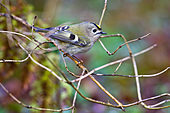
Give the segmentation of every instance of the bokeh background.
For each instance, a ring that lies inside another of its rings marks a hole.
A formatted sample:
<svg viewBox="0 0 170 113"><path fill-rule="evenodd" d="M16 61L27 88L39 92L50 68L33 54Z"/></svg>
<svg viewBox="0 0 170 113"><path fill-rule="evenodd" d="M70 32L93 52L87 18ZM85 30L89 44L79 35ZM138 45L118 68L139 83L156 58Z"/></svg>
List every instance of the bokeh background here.
<svg viewBox="0 0 170 113"><path fill-rule="evenodd" d="M119 33L124 35L128 40L135 39L148 33L152 33L148 38L129 44L133 52L134 53L146 48L155 43L158 45L156 48L140 56L136 57L139 74L149 74L156 73L170 66L170 0L108 0L108 5L102 24L103 31L107 32L109 34L115 34ZM0 63L0 80L7 89L19 99L23 102L30 105L41 107L58 109L61 107L67 107L71 106L73 96L75 91L68 85L60 82L48 72L39 67L30 60L23 63ZM100 17L104 4L104 0L9 0L9 4L3 0L2 0L4 4L10 8L11 13L20 17L31 23L35 15L39 18L35 21L35 26L42 27L47 27L56 26L68 22L77 23L83 21L91 21L97 23L99 22ZM125 104L133 102L137 100L136 86L134 78L110 77L94 77L103 84L108 91L109 91L123 103ZM76 55L83 60L86 66L90 70L107 63L128 55L128 52L126 47L121 48L117 53L112 56L108 55L97 41L93 48L87 53ZM142 97L145 98L168 92L170 92L170 73L169 71L159 76L151 78L145 78L141 79L141 85ZM15 43L8 40L6 34L0 33L0 59L22 59L26 57L26 55ZM123 113L121 110L92 103L85 100L82 97L78 96L76 103L76 113ZM25 113L40 112L27 109L17 104L0 88L0 113ZM87 96L96 99L106 101L112 101L88 78L82 81L80 91ZM170 112L170 108L159 110L145 110L142 106L138 105L132 107L126 108L126 113L166 113ZM123 43L122 39L118 37L113 37L111 38L105 38L101 39L108 49L113 52L119 45ZM68 78L73 79L65 70L63 63L60 56L56 51L51 53L47 53L46 55L67 74ZM126 75L130 74L133 75L132 61L128 61L123 63L117 73ZM12 20L12 30L14 31L31 32L32 31L16 21ZM36 60L52 69L59 74L52 65L50 65L49 61L40 55L34 56ZM99 73L108 74L113 73L118 65L114 65L96 72ZM70 60L66 58L69 69L77 73L80 71ZM6 19L5 17L0 17L0 29L7 30ZM167 98L162 98L157 100L146 102L148 104L153 104ZM0 6L0 12L7 13L4 7ZM28 47L32 45L25 41ZM62 113L68 113L71 111L66 111Z"/></svg>

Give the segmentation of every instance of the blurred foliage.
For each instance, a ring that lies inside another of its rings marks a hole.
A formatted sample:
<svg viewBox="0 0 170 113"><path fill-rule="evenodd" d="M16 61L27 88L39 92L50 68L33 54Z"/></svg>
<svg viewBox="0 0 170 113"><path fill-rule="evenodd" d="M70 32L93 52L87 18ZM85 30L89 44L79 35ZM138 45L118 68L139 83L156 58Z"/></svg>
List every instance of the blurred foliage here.
<svg viewBox="0 0 170 113"><path fill-rule="evenodd" d="M143 49L154 43L159 44L154 50L137 57L138 69L140 74L150 74L158 72L170 65L169 57L170 59L170 12L169 14L170 6L169 7L170 1L168 0L108 0L108 7L106 11L102 25L104 31L110 34L121 33L129 40L142 36L148 33L153 33L149 38L130 44L131 49L134 53ZM25 103L39 107L59 109L61 107L71 106L72 98L74 94L74 90L68 85L60 82L48 72L39 67L29 60L23 63L0 63L0 81L18 98ZM38 18L35 23L35 26L44 27L56 26L66 22L72 22L74 23L84 21L89 21L98 22L104 5L104 0L10 0L10 6L9 6L11 13L26 20L28 23L32 24L34 16L37 14ZM109 91L123 103L129 103L137 100L135 81L131 78L111 77L96 77ZM127 48L123 47L113 56L108 55L97 41L93 48L87 53L76 55L83 60L88 69L93 69L97 67L128 55ZM142 92L143 98L149 97L170 91L170 77L168 76L169 72L167 72L158 77L141 79ZM0 59L22 59L26 57L26 55L15 43L8 40L6 34L0 33ZM78 96L77 102L76 103L77 113L123 113L121 110L107 107L91 103ZM12 101L4 91L0 87L0 113L13 113L15 112L30 113L33 111L24 108ZM105 101L110 99L89 79L87 79L82 81L80 92L88 96L96 99ZM126 109L126 113L166 113L170 112L170 108L163 110L147 110L139 106L134 106ZM118 37L101 39L106 46L110 51L114 51L119 45L123 43L122 39ZM59 54L55 52L45 54L54 62L54 63L66 72L62 61ZM131 61L128 61L123 64L117 72L119 74L134 74ZM14 31L31 32L32 31L14 20L12 20L12 30ZM53 70L56 70L42 55L34 56L39 62ZM79 73L78 69L73 62L68 59L66 59L69 69L74 72ZM118 65L115 65L99 71L97 73L113 73ZM7 30L5 17L0 17L0 29ZM32 48L30 42L22 38L20 39L25 43L25 47ZM6 9L0 6L0 12L6 13ZM67 73L69 79L73 78ZM67 111L63 113L68 113L71 111ZM158 102L157 100L152 102ZM5 5L6 3L2 0Z"/></svg>

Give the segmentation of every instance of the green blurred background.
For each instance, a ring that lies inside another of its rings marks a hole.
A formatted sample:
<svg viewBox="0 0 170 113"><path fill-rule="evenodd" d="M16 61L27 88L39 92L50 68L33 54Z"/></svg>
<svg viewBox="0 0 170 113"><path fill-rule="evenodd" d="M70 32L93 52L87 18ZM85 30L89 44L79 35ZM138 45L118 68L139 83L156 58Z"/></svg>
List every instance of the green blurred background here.
<svg viewBox="0 0 170 113"><path fill-rule="evenodd" d="M170 66L170 0L108 0L108 5L102 24L103 31L109 34L115 34L119 33L124 35L128 40L135 39L148 33L152 34L146 39L129 44L134 53L146 48L155 43L158 45L155 49L140 56L136 57L139 74L149 74L156 73ZM67 107L71 106L73 96L75 91L68 85L60 82L48 72L39 67L30 60L23 63L0 63L0 80L6 87L11 92L19 99L23 102L30 105L41 107L58 109L61 107ZM100 17L104 4L104 0L9 0L10 8L11 13L20 17L26 20L31 24L34 16L37 14L38 18L35 23L35 26L42 27L47 27L56 26L66 22L71 22L75 23L83 21L91 21L97 23L99 22ZM109 91L123 103L125 104L133 102L137 100L136 87L134 78L110 77L94 77L103 84L108 91ZM96 42L93 48L87 53L76 55L83 60L86 66L90 70L112 61L116 60L128 55L127 48L123 47L115 54L112 56L107 55L104 50L98 42ZM142 97L145 98L168 92L170 92L170 72L166 72L160 76L151 78L145 78L141 79L141 83ZM22 59L26 57L26 55L20 48L16 46L14 42L10 43L5 34L0 33L0 59ZM78 96L76 103L76 113L123 113L121 110L96 104L89 102ZM15 103L0 87L0 113L30 113L34 112L38 113L40 111L30 110L25 108ZM84 94L92 98L105 101L112 101L88 78L82 81L80 91ZM132 107L126 108L126 113L166 113L170 112L170 108L159 110L145 110L142 106L138 105ZM114 51L119 45L123 43L122 39L118 37L113 37L111 38L103 38L102 41L110 51ZM65 70L63 63L58 53L51 53L45 54L67 74L68 78L73 79ZM117 74L134 74L131 61L128 61L123 63L119 70L118 69ZM13 20L12 19L13 31L31 32L31 30ZM33 57L41 63L49 67L59 74L57 70L49 63L49 61L40 55ZM113 73L118 65L115 65L98 71L98 73L108 74ZM77 73L79 70L70 60L66 58L69 69ZM5 17L0 17L0 29L7 30ZM146 102L148 104L153 104L167 98L162 98L157 100ZM0 13L7 11L0 5ZM26 41L24 42L30 46L30 44ZM71 111L66 111L64 113L68 113ZM2 0L4 4L8 4Z"/></svg>

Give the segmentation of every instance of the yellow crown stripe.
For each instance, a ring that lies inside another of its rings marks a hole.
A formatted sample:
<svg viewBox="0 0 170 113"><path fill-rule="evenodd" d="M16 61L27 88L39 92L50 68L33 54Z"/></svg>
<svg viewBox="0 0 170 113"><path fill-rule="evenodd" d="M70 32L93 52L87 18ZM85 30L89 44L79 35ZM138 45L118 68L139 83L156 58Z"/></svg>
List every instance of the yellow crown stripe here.
<svg viewBox="0 0 170 113"><path fill-rule="evenodd" d="M101 28L98 24L93 23L100 31L101 29Z"/></svg>

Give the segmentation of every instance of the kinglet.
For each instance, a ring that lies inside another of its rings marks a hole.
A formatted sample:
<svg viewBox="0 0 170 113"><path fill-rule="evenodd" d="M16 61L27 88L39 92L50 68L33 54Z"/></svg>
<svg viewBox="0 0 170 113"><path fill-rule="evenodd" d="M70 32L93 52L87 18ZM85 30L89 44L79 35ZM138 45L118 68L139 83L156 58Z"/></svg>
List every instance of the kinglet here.
<svg viewBox="0 0 170 113"><path fill-rule="evenodd" d="M102 30L100 26L92 22L81 22L83 23L68 25L62 25L57 27L45 28L46 29L34 27L34 30L37 32L45 32L45 37L49 38L50 40L55 42L55 43L58 47L58 49L62 49L65 52L71 54L69 55L74 55L78 53L82 53L87 51L91 49L96 41L97 41L102 34L107 34L104 32L102 32Z"/></svg>

